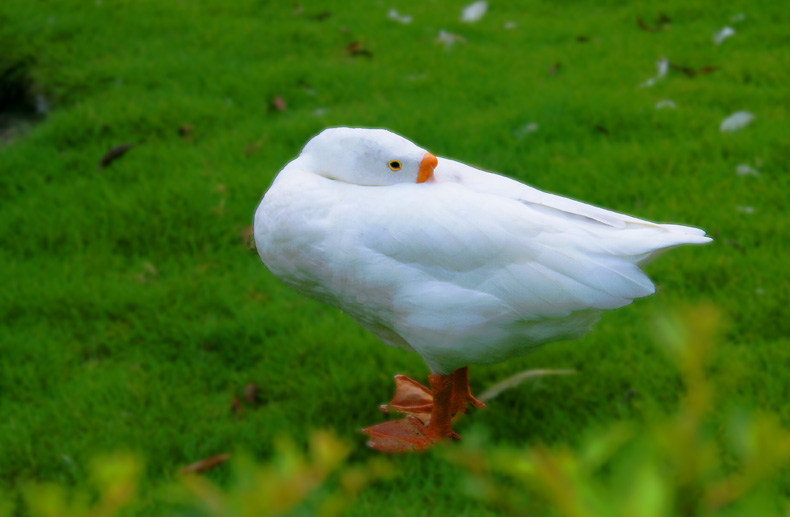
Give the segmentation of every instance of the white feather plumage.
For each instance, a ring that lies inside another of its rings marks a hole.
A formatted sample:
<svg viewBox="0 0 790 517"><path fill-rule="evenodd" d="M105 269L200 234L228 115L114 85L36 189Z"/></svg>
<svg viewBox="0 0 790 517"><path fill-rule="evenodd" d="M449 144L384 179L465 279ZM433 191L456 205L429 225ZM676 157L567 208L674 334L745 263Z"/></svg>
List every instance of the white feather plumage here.
<svg viewBox="0 0 790 517"><path fill-rule="evenodd" d="M339 307L387 343L418 351L435 373L447 374L462 366L495 362L527 353L532 346L581 336L593 326L603 309L615 309L654 292L654 285L638 266L657 251L682 244L709 242L702 229L656 224L536 190L518 182L440 157L432 181L416 184L416 170L426 151L398 136L382 130L337 128L324 131L310 142L300 156L285 167L263 199L255 215L255 241L262 260L274 274L304 294ZM403 163L398 175L375 164L395 159Z"/></svg>

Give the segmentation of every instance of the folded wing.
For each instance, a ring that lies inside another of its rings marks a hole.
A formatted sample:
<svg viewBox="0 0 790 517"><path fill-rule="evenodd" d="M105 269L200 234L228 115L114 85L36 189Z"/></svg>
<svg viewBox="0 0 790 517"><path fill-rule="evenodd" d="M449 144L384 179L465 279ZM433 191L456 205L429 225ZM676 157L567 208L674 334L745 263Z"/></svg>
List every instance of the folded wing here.
<svg viewBox="0 0 790 517"><path fill-rule="evenodd" d="M558 211L571 215L588 218L616 228L625 228L630 225L656 227L661 227L677 235L697 236L701 238L677 243L701 243L709 241L703 230L677 225L663 225L639 219L563 197L547 193L503 176L482 171L453 160L441 158L435 172L437 182L459 183L467 186L471 189L521 201L530 205Z"/></svg>
<svg viewBox="0 0 790 517"><path fill-rule="evenodd" d="M637 265L656 251L683 243L708 241L692 229L650 223L554 196L547 198L543 193L514 182L521 190L517 192L499 176L487 175L494 179L489 183L466 178L423 185L400 185L365 193L364 202L356 204L356 224L361 262L377 269L369 274L392 276L382 280L399 292L399 298L409 300L432 299L427 311L442 310L442 305L459 311L457 298L463 294L481 296L526 321L549 317L563 317L574 311L617 308L654 292L654 285Z"/></svg>

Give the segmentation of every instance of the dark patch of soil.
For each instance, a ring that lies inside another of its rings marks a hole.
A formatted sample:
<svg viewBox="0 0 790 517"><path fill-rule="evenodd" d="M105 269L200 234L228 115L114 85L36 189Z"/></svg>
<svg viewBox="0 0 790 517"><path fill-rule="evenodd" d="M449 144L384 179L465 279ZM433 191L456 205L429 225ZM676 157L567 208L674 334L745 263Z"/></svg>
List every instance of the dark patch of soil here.
<svg viewBox="0 0 790 517"><path fill-rule="evenodd" d="M11 62L4 62L0 57L0 145L8 144L39 120L49 111L49 106L43 95L35 93L28 71L30 63L23 60Z"/></svg>

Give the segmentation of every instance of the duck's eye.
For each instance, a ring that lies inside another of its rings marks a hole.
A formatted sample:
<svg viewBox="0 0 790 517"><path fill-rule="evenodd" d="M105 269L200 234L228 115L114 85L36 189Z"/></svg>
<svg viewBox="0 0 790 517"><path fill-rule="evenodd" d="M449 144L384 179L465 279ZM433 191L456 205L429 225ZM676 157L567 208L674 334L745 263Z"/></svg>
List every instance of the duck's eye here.
<svg viewBox="0 0 790 517"><path fill-rule="evenodd" d="M401 164L398 160L393 160L388 163L389 168L394 171L397 171L401 169Z"/></svg>

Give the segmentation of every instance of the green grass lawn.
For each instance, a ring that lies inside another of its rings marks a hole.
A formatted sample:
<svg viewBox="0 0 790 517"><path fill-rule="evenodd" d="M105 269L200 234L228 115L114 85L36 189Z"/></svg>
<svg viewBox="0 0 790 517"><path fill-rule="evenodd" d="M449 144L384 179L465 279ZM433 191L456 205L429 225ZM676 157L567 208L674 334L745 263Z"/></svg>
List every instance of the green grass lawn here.
<svg viewBox="0 0 790 517"><path fill-rule="evenodd" d="M351 446L351 463L373 458L358 430L383 419L376 407L390 398L396 372L424 379L429 372L419 356L384 346L340 312L299 296L270 275L248 243L254 209L275 175L315 133L329 126L384 127L435 153L511 176L541 189L644 218L703 227L715 240L711 245L671 250L647 268L659 294L605 315L595 331L580 341L547 346L528 357L495 366L470 368L472 386L477 392L505 377L529 368L574 368L577 375L542 378L506 392L455 426L461 434L481 432L493 445L578 444L584 435L619 421L642 422L650 412L673 408L683 388L671 363L652 343L652 320L668 308L704 302L718 306L727 324L709 369L718 391L716 416L735 405L769 411L790 427L790 318L787 258L790 254L790 142L790 13L782 2L674 0L662 4L607 2L494 2L480 22L461 23L460 11L469 1L386 3L222 1L4 0L0 3L0 73L14 68L52 108L39 122L0 141L0 490L15 504L29 482L52 482L77 489L88 486L88 465L96 455L128 450L146 462L137 514L158 515L169 511L154 490L185 465L219 453L245 451L262 463L272 457L276 437L289 436L302 447L312 430L328 429ZM348 510L351 515L481 515L498 509L465 494L463 469L430 455L390 458L399 475L366 488ZM718 129L723 119L742 109L756 115L751 125L730 134ZM259 404L233 413L233 401L250 382L259 386ZM104 169L98 163L111 148L131 142L135 146ZM663 56L674 66L652 86L642 88ZM728 24L737 33L716 46L712 36ZM408 25L387 18L391 6L414 18ZM231 476L223 465L207 475L222 485ZM441 29L460 37L452 46L436 41ZM778 477L783 494L790 494L790 474ZM736 174L743 163L759 174ZM656 109L667 98L677 107Z"/></svg>

